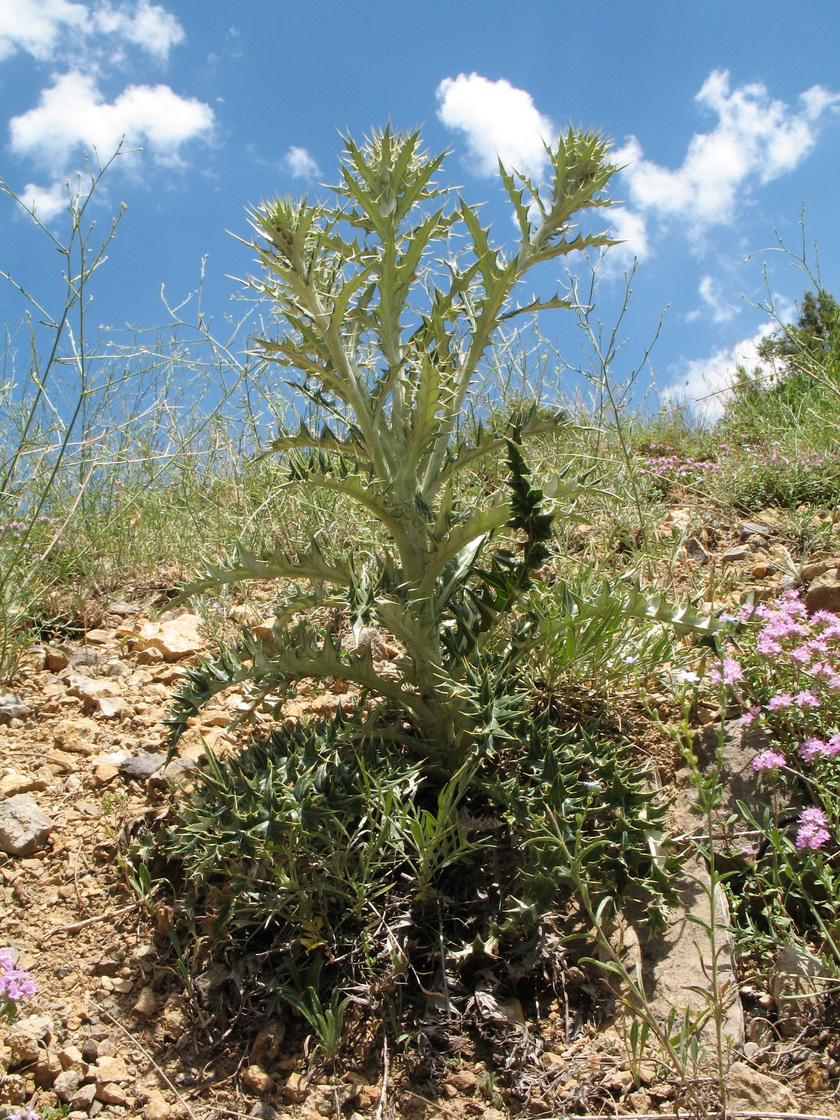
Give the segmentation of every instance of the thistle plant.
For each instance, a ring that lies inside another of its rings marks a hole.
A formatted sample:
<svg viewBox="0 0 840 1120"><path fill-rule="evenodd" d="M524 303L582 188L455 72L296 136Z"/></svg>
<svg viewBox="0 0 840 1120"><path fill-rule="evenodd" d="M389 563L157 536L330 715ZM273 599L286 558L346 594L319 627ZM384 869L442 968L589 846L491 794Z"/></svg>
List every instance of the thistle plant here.
<svg viewBox="0 0 840 1120"><path fill-rule="evenodd" d="M276 579L293 588L280 598L270 639L258 639L246 631L240 644L195 667L176 695L170 719L174 742L203 702L232 683L245 683L251 706L282 697L293 680L336 676L354 682L410 720L415 752L452 775L475 745L493 736L504 722L505 706L481 652L530 583L530 572L545 562L553 518L571 505L582 484L560 475L534 486L521 448L526 438L555 430L562 421L535 408L520 408L503 420L463 425L489 352L514 316L569 306L559 295L517 304L515 292L529 271L567 255L611 244L606 232L582 232L576 222L610 202L603 193L616 167L607 161L608 143L593 133L571 130L547 149L552 175L547 189L500 165L500 176L516 215L520 238L511 253L494 249L476 208L434 182L443 159L422 152L418 133L397 134L387 128L359 146L348 138L332 203L278 199L253 211L254 247L263 272L248 285L275 305L281 331L258 342L266 356L294 373L293 385L315 418L276 438L270 450L285 455L291 482L343 494L380 528L383 545L374 559L336 554L327 541L315 537L301 554L290 556L280 546L260 557L243 548L186 590L192 594L247 579ZM351 654L312 621L314 608L327 606L344 609L356 628L374 625L393 635L404 651L397 680L378 673L370 653ZM487 502L464 500L465 475L505 453L509 493L494 493ZM513 626L512 637L493 662L496 682L509 678L514 658L528 636Z"/></svg>

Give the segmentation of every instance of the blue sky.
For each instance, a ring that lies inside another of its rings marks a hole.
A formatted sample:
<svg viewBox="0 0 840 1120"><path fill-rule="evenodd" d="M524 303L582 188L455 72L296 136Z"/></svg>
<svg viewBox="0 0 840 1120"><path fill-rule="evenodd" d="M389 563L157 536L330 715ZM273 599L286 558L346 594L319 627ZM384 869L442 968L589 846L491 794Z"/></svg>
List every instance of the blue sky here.
<svg viewBox="0 0 840 1120"><path fill-rule="evenodd" d="M205 257L203 308L223 332L224 317L235 312L236 280L252 270L250 251L233 236L248 237L246 207L279 194L316 194L335 179L341 131L360 139L372 126L422 127L427 148L453 150L441 178L459 185L469 201L485 201L499 243L512 238L515 230L492 172L496 157L539 177L545 167L540 140L573 123L598 128L614 140L614 157L626 167L614 178L612 194L621 204L606 214L626 244L610 251L602 266L596 314L609 328L622 301L624 271L639 258L615 376L626 377L650 341L665 307L669 309L643 382L656 384L649 401L701 397L727 383L737 359L749 365L768 318L752 304L767 298L763 269L783 317L791 318L808 280L782 253L762 251L782 242L799 252L803 205L808 253L817 242L824 286L840 295L840 3L812 0L793 8L787 0L658 0L531 3L526 7L501 0L249 0L245 3L185 0L0 0L0 174L52 228L65 229L66 181L83 168L85 150L107 160L123 136L137 153L120 158L105 179L94 209L103 229L122 202L128 209L93 290L96 324L149 326L167 321L160 290L174 305L195 289ZM0 267L47 302L55 296L55 253L10 199L0 197ZM583 360L572 316L558 311L542 325L573 366ZM0 319L14 326L22 309L9 289L0 293Z"/></svg>

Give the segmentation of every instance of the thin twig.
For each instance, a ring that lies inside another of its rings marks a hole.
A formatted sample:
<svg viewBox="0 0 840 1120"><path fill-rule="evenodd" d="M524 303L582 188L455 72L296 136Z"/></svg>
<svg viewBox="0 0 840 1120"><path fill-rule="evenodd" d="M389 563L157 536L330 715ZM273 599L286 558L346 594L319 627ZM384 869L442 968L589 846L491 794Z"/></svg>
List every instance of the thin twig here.
<svg viewBox="0 0 840 1120"><path fill-rule="evenodd" d="M176 1096L192 1120L198 1120L187 1099L183 1096L164 1071L155 1061L151 1055L123 1025L109 1012L88 996L87 1000L99 1013L103 1015L130 1039L134 1047L140 1051L161 1078Z"/></svg>
<svg viewBox="0 0 840 1120"><path fill-rule="evenodd" d="M389 1070L389 1055L387 1037L387 1029L383 1021L383 1056L382 1083L379 1100L375 1116L375 1120L383 1120L385 1104L387 1097L388 1078Z"/></svg>
<svg viewBox="0 0 840 1120"><path fill-rule="evenodd" d="M99 921L108 920L122 916L137 908L139 904L135 902L119 910L93 916L72 924L55 927L48 931L40 940L45 941L54 935L60 932L73 932Z"/></svg>

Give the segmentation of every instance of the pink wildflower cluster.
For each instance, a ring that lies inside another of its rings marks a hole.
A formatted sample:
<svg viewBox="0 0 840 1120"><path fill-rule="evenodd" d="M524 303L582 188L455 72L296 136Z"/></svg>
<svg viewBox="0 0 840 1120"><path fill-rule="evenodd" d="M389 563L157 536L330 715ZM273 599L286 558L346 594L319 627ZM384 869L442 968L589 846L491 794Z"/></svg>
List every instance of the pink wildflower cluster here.
<svg viewBox="0 0 840 1120"><path fill-rule="evenodd" d="M691 457L684 457L677 454L672 454L666 456L650 457L645 460L645 467L640 471L658 478L666 477L672 480L691 481L704 474L718 470L718 464L709 460L698 460Z"/></svg>
<svg viewBox="0 0 840 1120"><path fill-rule="evenodd" d="M825 779L836 789L837 771L830 766L831 760L840 757L840 697L840 617L823 610L810 616L796 591L788 591L773 603L743 609L743 620L759 619L762 624L755 637L755 651L759 662L756 673L750 673L750 683L757 699L763 701L750 707L741 719L742 724L760 723L765 726L777 742L790 743L802 763L816 768L813 777L818 787ZM796 843L799 849L818 849L830 839L825 812L820 808L804 809L800 817ZM776 771L789 764L782 750L772 747L760 752L752 761L755 772ZM743 679L731 666L735 665L725 660L715 679L729 685Z"/></svg>
<svg viewBox="0 0 840 1120"><path fill-rule="evenodd" d="M34 981L26 970L17 968L11 952L7 949L0 949L0 1012L4 1013L9 1017L13 1017L16 1010L16 1004L35 995L37 989Z"/></svg>
<svg viewBox="0 0 840 1120"><path fill-rule="evenodd" d="M830 835L825 826L828 822L825 813L817 808L810 808L802 811L798 820L799 828L797 834L796 845L799 850L807 848L818 849L830 840Z"/></svg>

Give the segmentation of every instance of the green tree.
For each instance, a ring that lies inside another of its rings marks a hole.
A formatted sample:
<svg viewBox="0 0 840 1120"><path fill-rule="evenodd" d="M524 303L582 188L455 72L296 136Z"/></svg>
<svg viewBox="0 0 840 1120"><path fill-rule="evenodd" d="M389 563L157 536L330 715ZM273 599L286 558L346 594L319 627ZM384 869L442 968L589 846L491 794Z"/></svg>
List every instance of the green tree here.
<svg viewBox="0 0 840 1120"><path fill-rule="evenodd" d="M836 372L840 355L840 307L834 297L824 289L820 289L815 293L807 290L804 294L796 324L780 327L759 344L758 351L763 360L773 362L782 367L783 376L803 373L813 377L816 367L825 370L832 369Z"/></svg>

